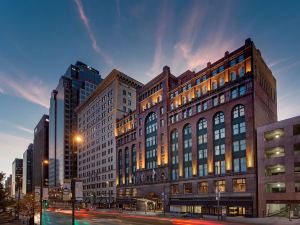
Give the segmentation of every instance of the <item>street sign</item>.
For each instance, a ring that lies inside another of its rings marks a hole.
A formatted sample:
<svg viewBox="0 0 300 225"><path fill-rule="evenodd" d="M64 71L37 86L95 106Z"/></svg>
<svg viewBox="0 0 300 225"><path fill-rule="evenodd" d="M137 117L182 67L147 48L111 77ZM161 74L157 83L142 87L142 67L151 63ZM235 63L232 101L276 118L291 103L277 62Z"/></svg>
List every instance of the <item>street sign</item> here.
<svg viewBox="0 0 300 225"><path fill-rule="evenodd" d="M40 190L41 190L39 186L35 186L35 201L38 202L40 201Z"/></svg>
<svg viewBox="0 0 300 225"><path fill-rule="evenodd" d="M76 181L75 184L75 199L78 201L82 201L83 199L83 182L81 181Z"/></svg>
<svg viewBox="0 0 300 225"><path fill-rule="evenodd" d="M43 191L43 195L42 196L43 200L48 200L49 197L48 192L48 188L47 187L45 188L44 186Z"/></svg>

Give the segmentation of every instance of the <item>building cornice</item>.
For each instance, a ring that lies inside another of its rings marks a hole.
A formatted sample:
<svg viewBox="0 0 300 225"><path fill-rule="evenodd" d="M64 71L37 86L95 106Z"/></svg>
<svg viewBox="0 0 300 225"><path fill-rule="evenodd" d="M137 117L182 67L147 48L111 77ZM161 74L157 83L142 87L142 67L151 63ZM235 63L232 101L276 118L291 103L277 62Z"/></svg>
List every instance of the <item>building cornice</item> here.
<svg viewBox="0 0 300 225"><path fill-rule="evenodd" d="M95 91L83 102L78 106L76 107L75 111L76 113L80 113L84 107L85 107L93 101L99 95L114 81L117 80L130 86L136 89L138 89L142 87L143 85L142 83L117 70L115 69L113 69L108 75L107 77L102 80L100 84L96 87Z"/></svg>

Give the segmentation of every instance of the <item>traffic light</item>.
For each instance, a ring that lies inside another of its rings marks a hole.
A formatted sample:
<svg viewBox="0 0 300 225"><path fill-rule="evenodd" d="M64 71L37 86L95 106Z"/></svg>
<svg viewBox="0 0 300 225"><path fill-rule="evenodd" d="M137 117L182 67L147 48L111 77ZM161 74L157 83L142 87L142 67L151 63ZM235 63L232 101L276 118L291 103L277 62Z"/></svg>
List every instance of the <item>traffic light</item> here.
<svg viewBox="0 0 300 225"><path fill-rule="evenodd" d="M49 203L48 200L43 200L43 208L48 208L49 207Z"/></svg>

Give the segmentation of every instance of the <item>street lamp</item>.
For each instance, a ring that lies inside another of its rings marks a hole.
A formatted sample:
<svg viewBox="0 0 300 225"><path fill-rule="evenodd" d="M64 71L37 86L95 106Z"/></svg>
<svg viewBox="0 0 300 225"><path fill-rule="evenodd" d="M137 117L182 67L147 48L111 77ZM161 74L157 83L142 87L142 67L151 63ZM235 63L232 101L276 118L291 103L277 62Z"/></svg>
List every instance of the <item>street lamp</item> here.
<svg viewBox="0 0 300 225"><path fill-rule="evenodd" d="M47 160L43 160L41 164L41 176L40 191L40 225L42 225L42 209L43 193L44 177L43 170L44 172L44 165L48 165L49 163L49 161Z"/></svg>
<svg viewBox="0 0 300 225"><path fill-rule="evenodd" d="M83 142L83 139L81 135L77 134L75 134L72 139L73 144L72 147L72 172L71 170L72 178L71 182L72 196L72 225L76 224L75 223L75 200L76 202L75 195L75 170L74 166L75 160L74 161L75 155L75 142L76 144L77 145Z"/></svg>

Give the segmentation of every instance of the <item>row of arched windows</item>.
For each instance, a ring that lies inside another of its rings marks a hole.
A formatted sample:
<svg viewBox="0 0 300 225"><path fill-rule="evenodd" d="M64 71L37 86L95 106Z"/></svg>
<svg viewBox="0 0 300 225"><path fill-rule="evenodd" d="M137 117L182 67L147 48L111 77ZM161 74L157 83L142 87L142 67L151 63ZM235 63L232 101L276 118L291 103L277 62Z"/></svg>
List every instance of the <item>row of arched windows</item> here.
<svg viewBox="0 0 300 225"><path fill-rule="evenodd" d="M232 164L233 172L246 172L246 140L245 109L244 105L236 105L232 111L232 153ZM214 165L214 173L217 175L226 173L225 154L226 150L225 143L226 134L225 129L225 117L223 112L217 112L213 118L213 125ZM197 146L198 160L197 158L198 166L198 176L208 176L207 161L207 125L208 121L204 118L201 118L197 124ZM183 166L184 178L188 178L192 177L192 128L191 124L186 124L183 128ZM170 142L171 158L171 180L177 180L179 176L178 175L178 130L176 129L171 132Z"/></svg>
<svg viewBox="0 0 300 225"><path fill-rule="evenodd" d="M119 183L120 185L123 184L123 163L125 166L125 184L128 185L129 183L129 172L131 168L132 178L132 183L135 183L136 181L136 176L135 178L136 170L136 146L134 143L131 148L131 158L130 156L128 147L125 148L125 162L123 162L123 158L122 153L123 155L122 149L119 150L118 155L119 173ZM130 160L132 162L132 166L130 169Z"/></svg>

